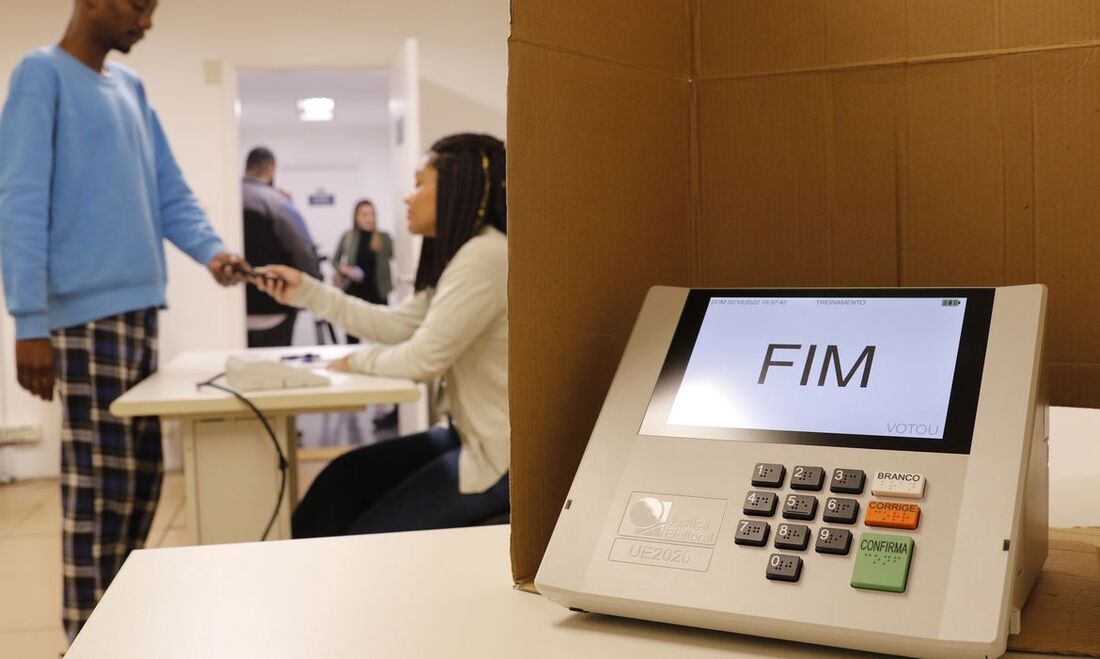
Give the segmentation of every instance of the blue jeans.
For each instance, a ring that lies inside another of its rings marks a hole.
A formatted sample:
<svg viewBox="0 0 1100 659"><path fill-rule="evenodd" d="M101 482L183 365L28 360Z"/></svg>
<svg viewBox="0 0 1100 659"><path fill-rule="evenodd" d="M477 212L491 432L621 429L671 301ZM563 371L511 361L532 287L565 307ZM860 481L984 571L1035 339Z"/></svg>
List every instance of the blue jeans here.
<svg viewBox="0 0 1100 659"><path fill-rule="evenodd" d="M292 520L293 537L298 538L431 529L476 525L509 510L509 481L507 473L487 491L475 494L460 494L458 486L458 467L460 437L451 426L433 428L423 433L381 442L353 450L337 458L320 473L295 511Z"/></svg>

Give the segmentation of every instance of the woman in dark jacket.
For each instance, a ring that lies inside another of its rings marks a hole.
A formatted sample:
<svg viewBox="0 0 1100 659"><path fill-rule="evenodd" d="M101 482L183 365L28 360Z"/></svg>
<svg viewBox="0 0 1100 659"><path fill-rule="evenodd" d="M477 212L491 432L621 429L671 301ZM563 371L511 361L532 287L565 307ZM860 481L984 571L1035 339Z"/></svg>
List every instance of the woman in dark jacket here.
<svg viewBox="0 0 1100 659"><path fill-rule="evenodd" d="M387 304L392 287L390 264L393 255L392 240L389 234L378 230L375 207L371 201L363 199L357 203L354 211L352 228L342 236L336 250L334 261L336 269L333 284L348 294L374 304ZM359 343L358 338L348 334L348 343Z"/></svg>

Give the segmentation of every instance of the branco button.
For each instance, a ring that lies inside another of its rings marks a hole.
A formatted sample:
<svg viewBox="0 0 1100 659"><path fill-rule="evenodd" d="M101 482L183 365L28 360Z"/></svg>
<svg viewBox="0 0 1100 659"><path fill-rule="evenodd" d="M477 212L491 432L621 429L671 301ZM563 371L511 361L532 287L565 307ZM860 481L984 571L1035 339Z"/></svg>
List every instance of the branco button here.
<svg viewBox="0 0 1100 659"><path fill-rule="evenodd" d="M883 471L876 471L872 485L872 495L879 496L903 498L923 499L925 491L926 480L923 475L915 473Z"/></svg>
<svg viewBox="0 0 1100 659"><path fill-rule="evenodd" d="M868 504L868 508L865 518L866 526L911 530L916 529L920 520L921 510L919 505L912 503L877 501L872 501Z"/></svg>

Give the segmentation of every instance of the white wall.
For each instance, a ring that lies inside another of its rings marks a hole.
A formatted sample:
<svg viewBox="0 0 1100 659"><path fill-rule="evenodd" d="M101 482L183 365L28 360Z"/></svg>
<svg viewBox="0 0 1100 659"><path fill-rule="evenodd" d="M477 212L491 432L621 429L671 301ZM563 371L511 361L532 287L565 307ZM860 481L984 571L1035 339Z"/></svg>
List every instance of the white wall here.
<svg viewBox="0 0 1100 659"><path fill-rule="evenodd" d="M240 249L239 181L240 165L232 109L236 68L299 68L386 67L395 58L405 38L416 37L420 44L420 75L424 87L421 136L425 145L446 133L473 130L504 135L509 0L284 0L182 0L162 3L155 17L155 29L122 61L142 73L153 105L157 108L182 168L216 229L233 249ZM244 345L243 292L216 290L207 273L174 250L169 250L169 310L162 315L162 362L186 350ZM8 463L18 477L57 473L57 409L36 403L15 385L10 318L0 313L0 391L8 417L0 423L42 422L49 432L45 443L32 449L14 449ZM0 0L0 97L6 96L8 74L26 51L57 41L66 26L71 1L32 2Z"/></svg>
<svg viewBox="0 0 1100 659"><path fill-rule="evenodd" d="M290 191L322 253L332 256L339 238L350 227L353 206L361 198L370 198L376 205L380 228L391 233L403 206L393 196L392 169L389 159L389 133L387 127L372 128L354 127L319 134L303 130L241 129L242 161L249 147L260 145L269 146L277 156L276 186ZM337 196L333 208L309 207L308 197L320 185ZM333 171L351 173L349 177L328 174Z"/></svg>

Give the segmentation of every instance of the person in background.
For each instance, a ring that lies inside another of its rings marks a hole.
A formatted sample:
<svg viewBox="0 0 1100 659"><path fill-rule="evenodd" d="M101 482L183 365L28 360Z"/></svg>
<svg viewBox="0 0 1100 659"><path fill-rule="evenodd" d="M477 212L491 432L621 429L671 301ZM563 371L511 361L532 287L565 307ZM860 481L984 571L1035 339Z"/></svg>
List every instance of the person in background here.
<svg viewBox="0 0 1100 659"><path fill-rule="evenodd" d="M448 385L439 406L449 413L449 423L422 433L361 447L337 458L320 473L292 517L293 537L304 537L439 528L477 524L509 511L509 428L507 378L508 332L507 309L507 212L505 196L505 149L503 143L488 135L461 134L437 141L416 174L416 190L406 199L410 232L424 236L414 294L392 309L357 299L290 268L275 266L263 269L279 276L276 280L255 278L251 281L283 303L301 306L374 344L332 364L332 369L434 382L441 377Z"/></svg>
<svg viewBox="0 0 1100 659"><path fill-rule="evenodd" d="M313 251L316 256L320 259L317 248L317 244L313 237L303 216L296 206L291 192L285 188L276 188L286 200L286 208L294 222L294 225L305 238L307 243Z"/></svg>
<svg viewBox="0 0 1100 659"><path fill-rule="evenodd" d="M356 204L353 216L352 228L343 234L336 249L333 261L336 268L333 284L348 294L373 304L386 305L392 288L390 265L393 255L392 239L388 233L378 230L375 206L370 200L361 200ZM358 337L348 334L348 343L359 343Z"/></svg>
<svg viewBox="0 0 1100 659"><path fill-rule="evenodd" d="M333 281L334 285L350 295L374 304L387 305L389 295L393 288L390 265L393 255L392 239L389 234L377 229L377 213L372 201L364 199L357 203L353 212L352 227L340 238L333 261L336 268ZM394 429L398 423L398 406L393 405L389 411L381 414L372 421L376 429ZM348 332L347 344L359 344L359 338Z"/></svg>
<svg viewBox="0 0 1100 659"><path fill-rule="evenodd" d="M320 277L320 268L315 248L309 238L299 227L288 198L273 186L275 177L276 161L273 153L264 146L251 149L246 159L242 188L245 258L255 266L274 264L291 265L315 277ZM291 346L297 313L297 308L281 305L251 287L246 294L248 347Z"/></svg>
<svg viewBox="0 0 1100 659"><path fill-rule="evenodd" d="M63 626L71 643L131 551L144 545L159 497L163 468L159 418L116 419L108 409L114 399L157 370L157 310L166 304L165 238L206 268L222 286L238 282L246 265L225 249L185 181L140 78L130 69L105 59L112 50L127 54L151 27L157 0L78 0L61 43L29 53L15 68L0 122L0 256L7 307L15 322L17 380L24 389L45 400L52 400L57 382L63 410L60 481L62 513Z"/></svg>

